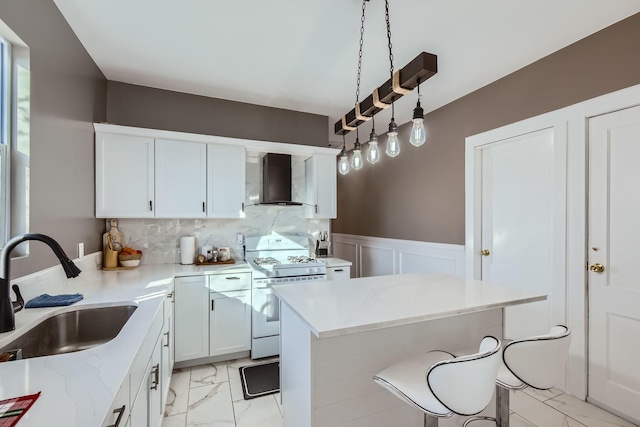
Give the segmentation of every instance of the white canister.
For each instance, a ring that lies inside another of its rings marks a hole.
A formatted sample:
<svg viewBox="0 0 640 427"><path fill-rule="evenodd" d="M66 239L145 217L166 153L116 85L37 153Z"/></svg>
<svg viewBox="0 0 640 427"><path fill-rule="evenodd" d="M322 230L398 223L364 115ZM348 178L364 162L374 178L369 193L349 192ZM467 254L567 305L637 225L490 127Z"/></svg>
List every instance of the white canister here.
<svg viewBox="0 0 640 427"><path fill-rule="evenodd" d="M213 250L213 246L211 245L203 245L200 248L200 252L198 253L206 256L204 257L208 257L209 253L209 252Z"/></svg>
<svg viewBox="0 0 640 427"><path fill-rule="evenodd" d="M229 247L219 247L218 249L219 257L219 261L226 261L230 260L231 256Z"/></svg>
<svg viewBox="0 0 640 427"><path fill-rule="evenodd" d="M195 236L187 236L185 237L181 237L180 240L181 259L180 263L184 265L189 265L194 263L195 255L196 257L195 250Z"/></svg>

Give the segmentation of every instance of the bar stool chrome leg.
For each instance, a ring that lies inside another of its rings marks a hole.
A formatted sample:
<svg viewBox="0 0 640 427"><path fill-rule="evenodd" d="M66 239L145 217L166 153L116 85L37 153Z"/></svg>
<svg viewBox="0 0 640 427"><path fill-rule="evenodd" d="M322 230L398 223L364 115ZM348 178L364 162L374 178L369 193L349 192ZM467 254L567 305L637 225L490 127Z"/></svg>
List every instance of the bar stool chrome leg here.
<svg viewBox="0 0 640 427"><path fill-rule="evenodd" d="M466 427L475 421L484 420L494 421L498 427L509 427L509 390L500 386L496 385L496 417L477 416L467 419L462 427Z"/></svg>
<svg viewBox="0 0 640 427"><path fill-rule="evenodd" d="M438 418L429 416L425 413L424 416L424 427L438 427L438 423L439 419Z"/></svg>

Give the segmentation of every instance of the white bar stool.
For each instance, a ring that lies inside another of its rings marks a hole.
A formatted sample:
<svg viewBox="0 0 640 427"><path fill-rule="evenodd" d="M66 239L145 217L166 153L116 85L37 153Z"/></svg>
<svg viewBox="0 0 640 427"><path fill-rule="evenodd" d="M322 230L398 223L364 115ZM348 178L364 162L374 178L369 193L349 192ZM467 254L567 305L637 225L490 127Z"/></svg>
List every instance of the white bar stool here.
<svg viewBox="0 0 640 427"><path fill-rule="evenodd" d="M457 357L445 351L432 351L392 365L374 376L374 381L400 399L423 412L425 427L437 427L439 418L449 417L455 414L464 415L474 415L482 411L489 403L493 394L500 357L501 344L497 338L489 336L482 340L478 353Z"/></svg>
<svg viewBox="0 0 640 427"><path fill-rule="evenodd" d="M551 328L549 334L511 341L503 341L502 361L498 370L496 385L496 418L480 416L468 419L462 426L465 427L475 421L482 420L494 420L499 427L509 427L509 390L521 390L530 387L541 390L547 390L555 386L560 377L568 356L570 341L571 337L569 328L563 325L558 325Z"/></svg>

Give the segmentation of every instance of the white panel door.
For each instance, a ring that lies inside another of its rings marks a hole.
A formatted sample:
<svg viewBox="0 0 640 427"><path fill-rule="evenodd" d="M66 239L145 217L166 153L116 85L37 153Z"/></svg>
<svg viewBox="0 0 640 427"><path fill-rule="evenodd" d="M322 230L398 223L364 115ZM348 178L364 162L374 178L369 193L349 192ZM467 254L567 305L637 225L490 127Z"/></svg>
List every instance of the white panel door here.
<svg viewBox="0 0 640 427"><path fill-rule="evenodd" d="M96 132L96 218L145 218L154 216L154 142L152 138Z"/></svg>
<svg viewBox="0 0 640 427"><path fill-rule="evenodd" d="M215 218L244 218L245 184L245 148L241 146L209 144L207 148L207 163L208 167L207 186L208 201L207 216Z"/></svg>
<svg viewBox="0 0 640 427"><path fill-rule="evenodd" d="M206 218L207 176L206 144L192 142L163 140L157 139L155 143L155 165L156 217L169 218Z"/></svg>
<svg viewBox="0 0 640 427"><path fill-rule="evenodd" d="M559 295L553 295L553 258L564 254L554 253L554 186L563 184L554 182L554 134L552 129L545 129L484 146L482 150L482 250L487 252L482 258L481 270L482 280L519 289L543 292L549 295L549 300L505 309L504 333L506 338L516 338L539 334L548 331L552 321L551 298L564 298Z"/></svg>
<svg viewBox="0 0 640 427"><path fill-rule="evenodd" d="M589 290L589 377L588 392L590 399L640 421L640 282L636 269L640 259L640 251L637 247L640 237L640 193L637 186L640 181L640 106L589 119L589 222L588 254L590 270L588 274ZM601 264L605 271L597 272L597 264Z"/></svg>

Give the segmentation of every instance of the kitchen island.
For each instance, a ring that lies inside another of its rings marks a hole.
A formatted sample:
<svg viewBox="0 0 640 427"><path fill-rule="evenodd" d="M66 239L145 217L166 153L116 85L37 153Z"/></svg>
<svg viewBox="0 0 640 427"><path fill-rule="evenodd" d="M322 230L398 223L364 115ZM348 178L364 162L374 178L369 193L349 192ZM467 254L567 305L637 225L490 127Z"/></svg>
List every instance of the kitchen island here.
<svg viewBox="0 0 640 427"><path fill-rule="evenodd" d="M466 351L476 351L482 338L487 335L502 337L502 309L509 306L545 300L546 295L505 288L470 279L436 273L424 274L409 274L312 283L302 286L290 285L274 286L273 291L281 300L281 386L284 427L422 427L422 414L378 386L371 380L374 374L394 363L418 353L438 349L460 354ZM440 421L442 426L460 426L464 420L456 416Z"/></svg>

